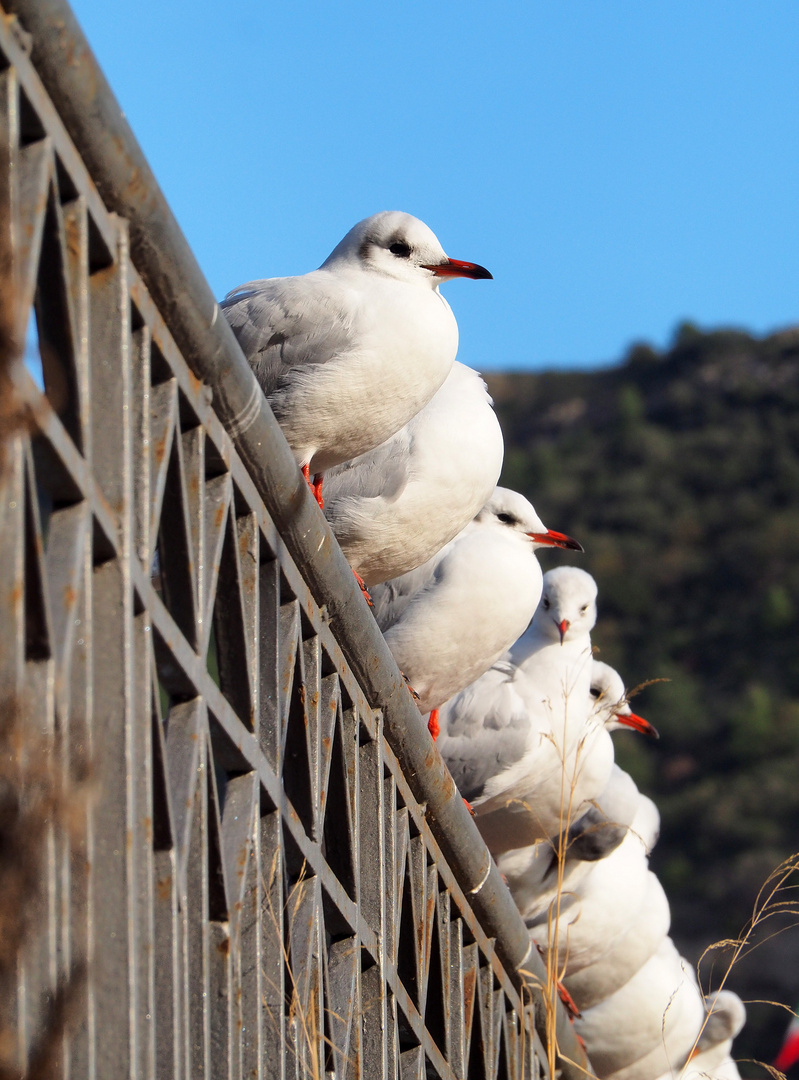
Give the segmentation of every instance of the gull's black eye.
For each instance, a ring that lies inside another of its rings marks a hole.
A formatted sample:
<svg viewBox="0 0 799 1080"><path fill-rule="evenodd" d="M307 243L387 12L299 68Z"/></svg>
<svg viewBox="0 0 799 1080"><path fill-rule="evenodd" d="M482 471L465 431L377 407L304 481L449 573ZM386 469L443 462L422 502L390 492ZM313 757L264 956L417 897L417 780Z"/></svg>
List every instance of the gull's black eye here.
<svg viewBox="0 0 799 1080"><path fill-rule="evenodd" d="M600 697L601 693L600 689L594 687L590 688L590 693L593 698L596 699Z"/></svg>
<svg viewBox="0 0 799 1080"><path fill-rule="evenodd" d="M390 245L389 250L391 253L401 258L409 258L411 253L411 245L401 241L396 241Z"/></svg>
<svg viewBox="0 0 799 1080"><path fill-rule="evenodd" d="M581 614L583 614L587 612L588 606L589 605L584 605L580 610Z"/></svg>
<svg viewBox="0 0 799 1080"><path fill-rule="evenodd" d="M501 522L506 524L513 525L518 524L518 519L511 514L507 513L501 513L497 515L497 519Z"/></svg>
<svg viewBox="0 0 799 1080"><path fill-rule="evenodd" d="M546 611L550 608L550 602L548 598L544 597L543 602L543 606Z"/></svg>

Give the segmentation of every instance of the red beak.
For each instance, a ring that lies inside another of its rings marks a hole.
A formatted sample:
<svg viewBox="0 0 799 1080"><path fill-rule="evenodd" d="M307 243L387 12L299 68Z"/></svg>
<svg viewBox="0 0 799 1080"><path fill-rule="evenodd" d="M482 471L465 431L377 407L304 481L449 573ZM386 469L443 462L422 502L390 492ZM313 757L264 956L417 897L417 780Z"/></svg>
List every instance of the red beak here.
<svg viewBox="0 0 799 1080"><path fill-rule="evenodd" d="M532 533L526 534L538 544L550 546L556 546L561 548L584 552L582 545L576 540L565 534L560 533L553 530L549 530L545 533Z"/></svg>
<svg viewBox="0 0 799 1080"><path fill-rule="evenodd" d="M570 624L568 620L564 619L558 625L559 632L560 634L561 644L563 644L565 637L565 635L569 628Z"/></svg>
<svg viewBox="0 0 799 1080"><path fill-rule="evenodd" d="M442 264L424 265L424 268L429 270L439 277L465 277L475 279L493 279L492 274L485 268L478 264L452 259Z"/></svg>
<svg viewBox="0 0 799 1080"><path fill-rule="evenodd" d="M659 739L659 733L653 725L640 716L633 713L626 714L618 713L614 716L618 722L652 738Z"/></svg>

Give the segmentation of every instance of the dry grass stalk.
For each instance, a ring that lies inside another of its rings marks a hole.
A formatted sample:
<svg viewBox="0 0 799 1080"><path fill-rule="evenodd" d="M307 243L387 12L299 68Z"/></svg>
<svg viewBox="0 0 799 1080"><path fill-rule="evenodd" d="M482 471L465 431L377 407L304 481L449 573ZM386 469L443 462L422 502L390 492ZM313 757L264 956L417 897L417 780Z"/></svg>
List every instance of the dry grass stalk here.
<svg viewBox="0 0 799 1080"><path fill-rule="evenodd" d="M280 941L283 962L288 979L289 987L283 989L271 979L266 979L273 992L286 995L287 1000L286 1019L288 1025L299 1037L296 1043L287 1042L285 1049L300 1058L300 1070L312 1080L323 1080L327 1075L326 1049L340 1051L325 1032L322 1020L313 1004L317 995L312 992L310 996L310 1008L306 1011L301 998L293 971L284 928L287 924L289 936L294 920L300 917L299 911L300 897L296 888L292 896L286 898L280 911L276 910L272 897L277 878L281 852L277 849L273 854L267 875L262 875L261 883L268 914L274 933ZM265 1012L280 1035L280 1024L264 1000ZM302 865L295 887L307 880L305 863ZM340 1023L345 1023L345 1018L328 1009L327 1014Z"/></svg>
<svg viewBox="0 0 799 1080"><path fill-rule="evenodd" d="M47 834L55 827L69 838L75 837L85 811L85 788L66 783L51 739L38 732L30 714L15 698L0 702L0 1001L14 1001L19 965L24 959L27 946L41 929L37 919L44 887L44 861L47 856ZM80 1014L85 973L83 965L78 962L45 1003L40 1031L34 1044L28 1048L26 1068L21 1071L17 1057L18 1045L17 1032L8 1020L0 1022L0 1080L50 1080L60 1076L64 1036Z"/></svg>
<svg viewBox="0 0 799 1080"><path fill-rule="evenodd" d="M711 962L707 991L701 990L705 995L725 989L726 984L736 964L744 957L767 940L799 925L799 900L791 898L788 894L798 889L799 885L790 883L799 869L799 853L794 853L783 861L770 873L761 887L754 902L752 914L737 938L721 940L710 945L702 953L697 964L697 978L702 989L702 964L708 958ZM795 921L756 941L756 933L770 920L778 916L791 916ZM712 986L716 954L726 952L732 953L717 986ZM757 1065L776 1080L785 1080L784 1074L767 1063L751 1059L746 1059L739 1062ZM712 1010L706 1017L693 1045L686 1065L676 1074L677 1080L688 1066L712 1014ZM744 1004L767 1004L783 1009L794 1017L795 1012L783 1003L766 1000L750 1001Z"/></svg>

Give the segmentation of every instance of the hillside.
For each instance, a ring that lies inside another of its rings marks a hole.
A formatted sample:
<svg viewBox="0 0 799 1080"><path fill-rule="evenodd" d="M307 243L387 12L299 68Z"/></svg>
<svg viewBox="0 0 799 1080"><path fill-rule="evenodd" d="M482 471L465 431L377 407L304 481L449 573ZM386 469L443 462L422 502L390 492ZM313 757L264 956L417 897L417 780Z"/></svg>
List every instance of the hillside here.
<svg viewBox="0 0 799 1080"><path fill-rule="evenodd" d="M799 847L799 328L758 340L736 331L704 333L685 323L667 353L639 345L616 367L591 372L488 375L487 380L506 434L506 459L502 482L527 494L548 526L580 538L587 552L580 562L599 582L600 618L594 637L602 659L617 667L630 687L652 679L668 679L645 688L633 706L661 729L658 745L616 736L617 758L660 807L664 826L652 862L672 901L674 938L691 960L710 942L737 935L751 912L759 886L779 861ZM793 1006L799 998L799 930L794 928L755 952L737 970L730 985L745 997L778 999ZM785 1013L763 1005L751 1007L747 1038L737 1052L770 1057L787 1022Z"/></svg>

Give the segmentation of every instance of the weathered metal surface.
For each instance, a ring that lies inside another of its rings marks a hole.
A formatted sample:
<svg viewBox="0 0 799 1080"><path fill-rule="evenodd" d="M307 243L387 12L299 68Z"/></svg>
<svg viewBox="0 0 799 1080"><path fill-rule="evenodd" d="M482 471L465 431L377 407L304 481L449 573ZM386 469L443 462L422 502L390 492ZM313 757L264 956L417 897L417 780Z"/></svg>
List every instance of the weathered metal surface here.
<svg viewBox="0 0 799 1080"><path fill-rule="evenodd" d="M44 1003L78 959L89 965L84 1021L61 1049L67 1075L84 1077L538 1077L546 1069L537 981L545 976L520 918L431 740L363 599L67 5L55 0L8 0L0 31L3 160L7 169L20 327L36 320L45 391L22 369L15 374L17 392L32 408L33 430L9 442L0 498L2 676L64 747L73 774L91 763L93 796L77 839L53 823L45 919L48 931L21 970L16 1004L22 1057L42 1022ZM564 1074L584 1058L563 1015L558 1033Z"/></svg>

